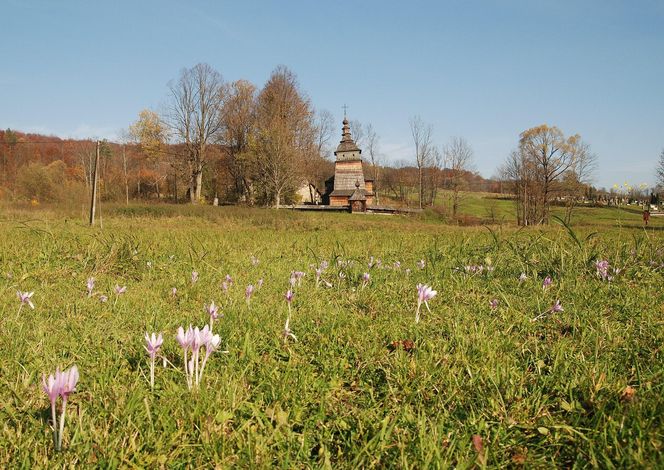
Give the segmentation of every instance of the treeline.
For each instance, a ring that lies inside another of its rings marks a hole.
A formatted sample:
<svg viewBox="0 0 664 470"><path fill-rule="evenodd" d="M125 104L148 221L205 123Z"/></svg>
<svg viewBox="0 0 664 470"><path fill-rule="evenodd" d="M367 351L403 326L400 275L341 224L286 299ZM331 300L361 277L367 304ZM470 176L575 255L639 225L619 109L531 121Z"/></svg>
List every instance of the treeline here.
<svg viewBox="0 0 664 470"><path fill-rule="evenodd" d="M126 201L137 199L202 202L217 198L222 203L237 203L269 205L297 202L296 190L311 183L323 193L326 180L334 174L332 153L340 135L340 125L327 110L315 110L310 99L301 90L294 74L284 66L277 67L261 90L248 81L225 82L221 74L206 63L180 71L179 76L168 84L168 98L160 112L145 109L123 133L119 142L102 142L100 147L99 192L101 200ZM9 130L0 131L0 197L40 202L59 201L85 201L91 186L97 142L90 140L72 140L18 132ZM380 151L379 137L372 125L351 121L351 131L359 146L363 148L367 175L374 179L381 195L405 204L412 204L413 175L413 162L401 162L389 167ZM446 169L443 159L434 159L424 168L416 168L417 175L426 175L422 182L423 205L434 204L438 189L496 190L464 165Z"/></svg>

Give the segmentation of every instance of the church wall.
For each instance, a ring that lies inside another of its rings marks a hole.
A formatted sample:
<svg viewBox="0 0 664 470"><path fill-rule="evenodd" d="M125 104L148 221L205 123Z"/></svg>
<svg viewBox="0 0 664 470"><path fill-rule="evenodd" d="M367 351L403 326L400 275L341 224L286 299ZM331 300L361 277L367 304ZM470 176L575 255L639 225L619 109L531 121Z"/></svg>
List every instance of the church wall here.
<svg viewBox="0 0 664 470"><path fill-rule="evenodd" d="M347 196L331 196L330 199L330 205L333 206L346 206L349 204Z"/></svg>

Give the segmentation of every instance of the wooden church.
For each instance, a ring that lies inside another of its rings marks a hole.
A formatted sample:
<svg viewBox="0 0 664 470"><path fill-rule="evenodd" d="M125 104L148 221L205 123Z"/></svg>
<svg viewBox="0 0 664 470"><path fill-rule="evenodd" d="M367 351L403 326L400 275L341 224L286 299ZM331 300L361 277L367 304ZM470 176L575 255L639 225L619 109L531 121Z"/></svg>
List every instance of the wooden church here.
<svg viewBox="0 0 664 470"><path fill-rule="evenodd" d="M334 154L336 158L335 163L335 176L326 181L326 197L329 201L329 206L345 206L350 208L352 212L364 212L370 206L374 204L374 195L373 180L364 178L361 151L353 141L350 130L349 122L344 116L342 131L342 138Z"/></svg>

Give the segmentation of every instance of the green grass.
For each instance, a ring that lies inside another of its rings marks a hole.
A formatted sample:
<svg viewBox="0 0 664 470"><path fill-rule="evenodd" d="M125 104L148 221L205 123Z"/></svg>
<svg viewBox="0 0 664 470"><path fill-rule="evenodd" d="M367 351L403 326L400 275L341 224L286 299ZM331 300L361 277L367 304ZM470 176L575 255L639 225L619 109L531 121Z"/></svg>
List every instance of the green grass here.
<svg viewBox="0 0 664 470"><path fill-rule="evenodd" d="M400 217L300 213L257 209L156 206L102 206L104 228L87 228L76 210L64 218L57 209L7 209L0 217L0 430L0 464L3 468L81 466L120 467L246 467L423 468L489 466L662 467L664 438L663 289L664 238L661 230L639 230L637 218L595 226L579 223L572 234L559 225L541 229L450 227L437 222ZM189 393L181 368L181 353L173 336L178 325L203 325L207 320L202 306L212 300L223 305L224 318L214 323L228 353L211 356L199 393ZM51 441L48 400L41 388L41 374L77 363L82 378L70 401L63 453L55 453ZM157 368L155 390L150 392L148 358L143 347L143 332L164 331L164 353L173 366ZM300 341L283 345L280 336L287 312L284 296L292 269L308 272L296 293L291 327ZM419 324L414 324L417 282L430 283L438 292ZM597 278L593 262L603 258L622 271L611 283ZM330 261L325 277L335 287L316 289L312 265ZM34 291L35 310L18 310L17 289ZM385 269L371 268L371 286L359 288L370 256L382 259ZM84 294L87 277L96 277L96 291L110 296L107 304ZM535 323L530 320L558 300L565 310ZM244 299L244 286L265 279L248 309ZM467 264L492 265L494 271L472 276L462 271ZM218 286L228 272L236 282L227 297ZM412 339L414 350L388 349L391 342ZM472 435L481 435L485 449L479 454L472 446ZM341 281L336 259L352 261ZM128 292L116 300L112 291L114 285L127 285ZM541 279L552 276L553 286L544 291ZM628 385L636 391L631 400L622 395ZM496 297L501 305L493 312L487 303ZM201 280L191 285L191 271L199 271ZM426 259L426 270L415 268L419 259ZM517 282L521 271L529 276L523 284ZM256 267L249 263L252 254L261 261ZM391 269L395 260L402 263L401 270Z"/></svg>

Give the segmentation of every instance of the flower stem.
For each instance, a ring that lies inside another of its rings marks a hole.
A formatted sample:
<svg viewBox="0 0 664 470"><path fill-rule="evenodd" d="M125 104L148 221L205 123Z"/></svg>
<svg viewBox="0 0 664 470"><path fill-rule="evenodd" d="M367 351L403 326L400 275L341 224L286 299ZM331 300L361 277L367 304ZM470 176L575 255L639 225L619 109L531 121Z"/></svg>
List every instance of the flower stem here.
<svg viewBox="0 0 664 470"><path fill-rule="evenodd" d="M154 354L151 358L150 383L152 391L154 388L154 377L155 361L155 357Z"/></svg>
<svg viewBox="0 0 664 470"><path fill-rule="evenodd" d="M63 398L62 407L62 411L60 421L59 433L58 440L58 444L56 448L57 451L60 451L62 447L62 442L65 422L66 408L67 401L66 398Z"/></svg>
<svg viewBox="0 0 664 470"><path fill-rule="evenodd" d="M51 404L51 408L53 425L53 436L54 446L57 451L58 447L58 425L57 421L56 404L54 399Z"/></svg>
<svg viewBox="0 0 664 470"><path fill-rule="evenodd" d="M188 368L187 351L188 350L184 349L184 366L187 383L189 389L191 389L191 381L190 374Z"/></svg>

